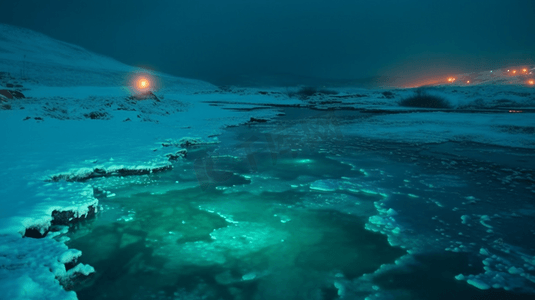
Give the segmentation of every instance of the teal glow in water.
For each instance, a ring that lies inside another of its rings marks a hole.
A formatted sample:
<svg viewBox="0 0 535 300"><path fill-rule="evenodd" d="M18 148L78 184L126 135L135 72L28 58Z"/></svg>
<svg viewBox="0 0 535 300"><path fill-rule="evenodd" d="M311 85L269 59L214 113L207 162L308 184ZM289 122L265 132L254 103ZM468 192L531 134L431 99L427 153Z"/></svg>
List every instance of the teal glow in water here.
<svg viewBox="0 0 535 300"><path fill-rule="evenodd" d="M527 249L534 248L529 218L533 210L527 201L531 192L525 183L500 182L512 174L529 183L529 175L508 171L511 166L488 163L495 154L490 146L484 149L494 154L487 157L480 153L477 146L447 143L420 148L416 146L363 140L346 136L341 144L337 139L304 139L297 133L289 132L285 137L284 151L272 153L268 141L257 140L252 147L254 160L236 145L274 130L275 124L263 123L257 126L234 128L221 136L222 145L194 149L169 172L147 175L145 181L109 188L118 196L101 200L111 208L102 212L94 219L80 223L68 234L73 238L68 246L84 251L80 261L95 266L97 273L75 287L80 299L335 299L341 294L347 299L359 299L383 292L401 299L446 299L444 295L461 299L508 297L512 299L524 299L524 294L494 290L481 291L463 281L456 280L455 275L483 273L479 248L487 248L492 253L504 257L510 249L502 245L520 245ZM406 252L390 245L398 243L428 253L414 256L413 264L399 265L393 262ZM195 159L211 159L211 164L202 163L213 179L202 189L194 166ZM480 215L489 215L492 232L478 223ZM286 119L306 117L312 113L292 110ZM387 264L394 264L392 269L365 277ZM529 154L518 151L517 155L525 159Z"/></svg>
<svg viewBox="0 0 535 300"><path fill-rule="evenodd" d="M135 299L140 295L162 291L169 297L173 297L174 293L187 291L193 293L192 287L206 286L205 295L211 295L216 299L234 299L248 295L273 299L309 299L309 293L328 293L328 289L332 288L334 275L339 273L349 280L375 270L382 264L391 263L405 252L388 245L385 236L365 230L361 219L334 211L309 210L289 207L280 204L298 203L303 195L297 192L267 193L255 197L247 193L226 195L216 190L202 193L198 188L159 195L141 194L126 198L113 198L114 202L129 211L136 211L133 221L99 225L99 219L85 222L94 229L90 233L78 238L74 232L69 246L83 251L82 261L95 267L97 272L85 288L76 289L80 299ZM232 223L224 219L232 217Z"/></svg>

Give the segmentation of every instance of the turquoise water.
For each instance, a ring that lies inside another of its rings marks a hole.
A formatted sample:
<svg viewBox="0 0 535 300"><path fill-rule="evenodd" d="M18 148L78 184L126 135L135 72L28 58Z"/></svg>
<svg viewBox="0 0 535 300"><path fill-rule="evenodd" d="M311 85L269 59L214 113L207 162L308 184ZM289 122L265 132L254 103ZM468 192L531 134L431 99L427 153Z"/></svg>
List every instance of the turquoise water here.
<svg viewBox="0 0 535 300"><path fill-rule="evenodd" d="M143 180L107 186L116 196L101 199L102 211L94 218L71 226L69 246L83 251L80 261L95 267L95 274L74 284L71 288L83 299L363 299L372 295L378 299L477 299L527 299L527 293L498 289L480 290L454 277L459 274L478 274L484 271L479 249L484 247L493 250L493 240L501 238L507 243L534 248L526 238L531 234L528 218L502 218L490 234L485 226L461 224L460 215L503 213L504 198L509 209L526 209L529 189L502 189L494 172L473 172L488 165L494 154L482 155L476 145L440 144L423 148L413 145L373 142L344 134L344 129L366 116L353 112L337 113L335 120L331 113L287 109L287 114L276 121L228 129L220 137L221 145L190 148L186 159L176 163L173 171L145 176ZM369 221L384 207L394 209L397 229ZM527 154L518 149L514 154L525 159ZM410 248L418 254L407 255ZM291 120L307 120L304 124ZM456 245L461 251L452 250Z"/></svg>

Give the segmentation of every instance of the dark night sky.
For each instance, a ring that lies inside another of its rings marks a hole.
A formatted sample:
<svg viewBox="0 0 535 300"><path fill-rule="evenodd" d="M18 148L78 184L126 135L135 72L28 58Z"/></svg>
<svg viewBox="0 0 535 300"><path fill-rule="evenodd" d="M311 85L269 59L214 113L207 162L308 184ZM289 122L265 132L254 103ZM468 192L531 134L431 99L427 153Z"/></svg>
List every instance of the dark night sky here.
<svg viewBox="0 0 535 300"><path fill-rule="evenodd" d="M10 1L0 0L0 22L33 29L57 39L82 46L92 51L112 57L124 63L151 67L156 70L180 76L203 79L216 83L238 83L242 75L262 76L284 73L321 78L352 79L379 75L402 76L418 76L425 72L442 73L485 70L512 64L533 63L535 56L535 0L452 0L446 1L402 0L203 0L120 1L112 0L26 0Z"/></svg>

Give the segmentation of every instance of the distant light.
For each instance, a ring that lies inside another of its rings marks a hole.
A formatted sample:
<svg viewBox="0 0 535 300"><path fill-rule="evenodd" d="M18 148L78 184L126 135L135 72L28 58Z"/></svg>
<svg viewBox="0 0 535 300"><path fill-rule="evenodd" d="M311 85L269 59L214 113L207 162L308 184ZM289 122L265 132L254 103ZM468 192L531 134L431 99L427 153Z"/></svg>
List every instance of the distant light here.
<svg viewBox="0 0 535 300"><path fill-rule="evenodd" d="M150 87L150 82L147 78L143 77L142 77L137 80L137 88L141 90L144 90Z"/></svg>
<svg viewBox="0 0 535 300"><path fill-rule="evenodd" d="M491 70L490 72L492 73L494 71Z"/></svg>
<svg viewBox="0 0 535 300"><path fill-rule="evenodd" d="M524 111L520 110L509 110L509 113L521 113Z"/></svg>
<svg viewBox="0 0 535 300"><path fill-rule="evenodd" d="M526 72L527 72L527 69L525 68L521 71Z"/></svg>
<svg viewBox="0 0 535 300"><path fill-rule="evenodd" d="M535 81L534 80L530 80L529 79L528 84L533 85L535 84Z"/></svg>
<svg viewBox="0 0 535 300"><path fill-rule="evenodd" d="M510 70L507 70L508 73Z"/></svg>
<svg viewBox="0 0 535 300"><path fill-rule="evenodd" d="M469 84L471 82L469 80L465 83Z"/></svg>
<svg viewBox="0 0 535 300"><path fill-rule="evenodd" d="M516 70L513 70L513 74L517 73L516 72Z"/></svg>

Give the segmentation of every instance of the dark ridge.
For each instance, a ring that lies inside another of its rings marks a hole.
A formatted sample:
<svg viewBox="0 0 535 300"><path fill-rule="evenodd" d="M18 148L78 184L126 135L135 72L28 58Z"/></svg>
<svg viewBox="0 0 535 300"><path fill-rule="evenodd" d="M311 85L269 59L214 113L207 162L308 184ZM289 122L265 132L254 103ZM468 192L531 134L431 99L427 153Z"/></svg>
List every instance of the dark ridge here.
<svg viewBox="0 0 535 300"><path fill-rule="evenodd" d="M21 93L21 92L13 90L0 89L0 94L8 99L22 99L26 97Z"/></svg>
<svg viewBox="0 0 535 300"><path fill-rule="evenodd" d="M158 102L160 102L160 100L153 92L149 91L147 92L145 92L130 96L126 99L133 100L154 100Z"/></svg>
<svg viewBox="0 0 535 300"><path fill-rule="evenodd" d="M354 94L352 95L346 95L336 96L332 96L332 97L344 99L349 98L357 98L368 97L368 95L360 94Z"/></svg>
<svg viewBox="0 0 535 300"><path fill-rule="evenodd" d="M262 106L271 107L288 107L293 108L291 107L298 108L308 108L308 106L307 105L297 104L284 104L264 103L251 103L241 102L221 101L202 101L202 103L213 104L216 106L220 106L220 104L237 104L241 105L246 104Z"/></svg>
<svg viewBox="0 0 535 300"><path fill-rule="evenodd" d="M267 119L263 119L251 117L249 121L249 123L257 122L259 123L263 123L268 121Z"/></svg>
<svg viewBox="0 0 535 300"><path fill-rule="evenodd" d="M65 174L55 175L46 180L48 182L58 182L64 180L70 182L82 182L94 178L104 177L121 176L144 175L167 170L171 169L173 167L170 165L152 169L138 169L134 170L130 169L121 169L111 172L99 168L95 168L92 172L86 175L80 176L74 176L70 174Z"/></svg>
<svg viewBox="0 0 535 300"><path fill-rule="evenodd" d="M428 94L428 93L421 89L417 89L415 95L404 99L399 102L400 106L410 107L427 108L440 108L445 109L452 108L451 104L445 98Z"/></svg>
<svg viewBox="0 0 535 300"><path fill-rule="evenodd" d="M96 208L92 205L88 207L88 213L79 217L75 217L75 213L71 211L60 211L54 210L52 213L52 219L51 224L52 226L59 225L66 225L81 221L95 216L96 212ZM49 232L54 230L50 229L52 228L48 228L43 235L37 227L31 227L26 229L25 233L22 238L33 238L38 239L46 237Z"/></svg>
<svg viewBox="0 0 535 300"><path fill-rule="evenodd" d="M191 146L198 146L210 144L212 143L208 142L203 142L202 140L193 138L184 138L177 142L171 141L167 141L162 143L162 147L178 147L187 148ZM184 128L188 128L190 127L186 127Z"/></svg>
<svg viewBox="0 0 535 300"><path fill-rule="evenodd" d="M96 211L94 206L89 206L88 208L89 210L87 214L82 216L78 218L75 217L75 213L72 211L61 211L53 210L52 215L53 219L51 223L53 225L67 225L71 223L77 222L94 216Z"/></svg>
<svg viewBox="0 0 535 300"><path fill-rule="evenodd" d="M341 104L342 102L343 101L332 100L330 101L323 101L319 102L320 105L331 104Z"/></svg>

